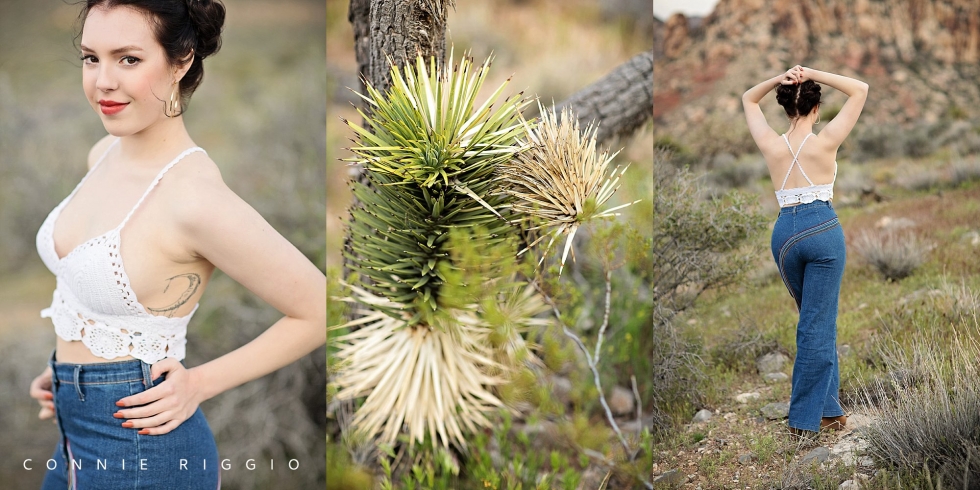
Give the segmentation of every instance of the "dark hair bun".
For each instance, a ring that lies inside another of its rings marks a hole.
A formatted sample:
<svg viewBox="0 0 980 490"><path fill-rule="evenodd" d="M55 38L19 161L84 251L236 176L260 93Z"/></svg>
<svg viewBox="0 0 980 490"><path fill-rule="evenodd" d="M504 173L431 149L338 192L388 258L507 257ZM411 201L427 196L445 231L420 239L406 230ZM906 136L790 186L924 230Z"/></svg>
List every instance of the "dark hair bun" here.
<svg viewBox="0 0 980 490"><path fill-rule="evenodd" d="M776 94L777 102L783 107L786 112L788 117L793 118L809 115L813 108L820 104L821 92L820 85L810 79L801 84L787 85L780 84L776 90Z"/></svg>
<svg viewBox="0 0 980 490"><path fill-rule="evenodd" d="M188 13L195 29L197 40L194 54L198 58L203 59L217 52L221 46L221 34L225 18L225 7L221 2L210 0L188 0Z"/></svg>

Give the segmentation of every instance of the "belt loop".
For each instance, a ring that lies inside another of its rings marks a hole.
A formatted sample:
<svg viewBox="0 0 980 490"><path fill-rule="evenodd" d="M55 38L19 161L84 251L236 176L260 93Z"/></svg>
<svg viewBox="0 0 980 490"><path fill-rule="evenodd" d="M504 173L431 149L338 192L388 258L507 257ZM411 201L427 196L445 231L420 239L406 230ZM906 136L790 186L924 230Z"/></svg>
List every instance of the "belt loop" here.
<svg viewBox="0 0 980 490"><path fill-rule="evenodd" d="M140 362L142 370L143 376L143 383L146 390L152 387L151 369L151 365L141 360Z"/></svg>
<svg viewBox="0 0 980 490"><path fill-rule="evenodd" d="M80 374L82 369L82 365L78 364L79 365L75 365L74 372L74 384L80 401L84 402L85 398L80 385Z"/></svg>

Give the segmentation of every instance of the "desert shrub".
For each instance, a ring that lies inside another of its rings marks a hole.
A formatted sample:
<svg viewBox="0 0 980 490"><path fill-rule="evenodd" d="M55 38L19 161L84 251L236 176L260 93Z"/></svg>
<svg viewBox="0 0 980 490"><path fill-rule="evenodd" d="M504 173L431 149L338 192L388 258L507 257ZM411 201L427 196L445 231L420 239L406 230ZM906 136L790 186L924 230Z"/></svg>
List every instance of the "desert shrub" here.
<svg viewBox="0 0 980 490"><path fill-rule="evenodd" d="M718 366L738 372L750 371L755 368L755 362L758 357L779 349L779 342L770 334L762 331L753 320L744 320L739 321L738 327L729 333L722 336L720 340L710 351L710 359Z"/></svg>
<svg viewBox="0 0 980 490"><path fill-rule="evenodd" d="M852 160L858 163L878 158L902 157L905 153L905 146L903 136L900 129L891 125L868 125L863 127L852 136L853 144L849 146Z"/></svg>
<svg viewBox="0 0 980 490"><path fill-rule="evenodd" d="M927 156L933 153L940 146L941 142L940 138L949 125L944 119L932 125L920 124L911 128L904 133L904 141L905 149L904 154L914 158L919 158Z"/></svg>
<svg viewBox="0 0 980 490"><path fill-rule="evenodd" d="M889 281L898 281L912 274L926 259L931 247L911 232L892 232L864 231L855 241L854 250L863 261L874 268L885 279Z"/></svg>
<svg viewBox="0 0 980 490"><path fill-rule="evenodd" d="M716 156L713 162L713 168L708 174L708 180L720 187L728 189L737 188L743 188L755 180L768 175L768 170L764 160L760 157L744 157L736 160L731 154L725 153Z"/></svg>
<svg viewBox="0 0 980 490"><path fill-rule="evenodd" d="M903 171L893 179L893 184L904 189L912 191L921 191L933 189L940 185L942 178L940 171L934 168L921 168L909 169L902 167Z"/></svg>
<svg viewBox="0 0 980 490"><path fill-rule="evenodd" d="M842 108L842 105L834 105L826 108L821 111L821 121L829 122L837 116Z"/></svg>
<svg viewBox="0 0 980 490"><path fill-rule="evenodd" d="M737 157L746 154L753 154L759 152L745 124L733 124L730 116L708 116L697 126L697 130L690 132L685 139L692 153L708 160L719 154L729 153Z"/></svg>
<svg viewBox="0 0 980 490"><path fill-rule="evenodd" d="M766 219L760 213L755 200L740 191L732 191L719 198L705 198L697 176L686 169L676 169L660 163L665 155L657 151L654 158L654 217L652 269L654 300L659 318L668 319L691 306L696 298L705 290L731 284L752 267L755 254L741 248L762 230ZM759 246L763 241L753 241Z"/></svg>
<svg viewBox="0 0 980 490"><path fill-rule="evenodd" d="M980 157L975 157L968 159L958 159L950 164L950 175L951 185L956 186L976 180L980 180Z"/></svg>
<svg viewBox="0 0 980 490"><path fill-rule="evenodd" d="M649 257L652 282L653 325L652 374L655 413L663 421L672 411L689 410L689 406L701 404L704 395L700 387L704 377L704 364L699 346L679 336L673 320L677 314L691 307L703 291L732 284L752 268L755 250L746 243L761 231L765 221L752 199L742 192L732 190L720 197L706 198L700 185L701 178L687 169L678 169L662 163L667 156L664 152L654 152L654 171L652 253Z"/></svg>
<svg viewBox="0 0 980 490"><path fill-rule="evenodd" d="M883 392L888 388L880 387L869 389L866 396L882 400L880 406L871 405L870 414L876 421L865 430L869 443L868 454L890 468L910 468L930 474L930 479L945 488L977 488L980 484L980 413L980 385L975 382L980 373L980 347L975 340L954 334L951 338L945 331L922 336L905 349L897 346L885 355L887 363L897 371L914 370L924 374L917 386ZM977 327L975 320L972 329Z"/></svg>
<svg viewBox="0 0 980 490"><path fill-rule="evenodd" d="M654 147L655 151L660 152L663 156L660 161L678 168L698 165L703 159L694 154L684 145L669 135L664 135L659 137L655 140Z"/></svg>

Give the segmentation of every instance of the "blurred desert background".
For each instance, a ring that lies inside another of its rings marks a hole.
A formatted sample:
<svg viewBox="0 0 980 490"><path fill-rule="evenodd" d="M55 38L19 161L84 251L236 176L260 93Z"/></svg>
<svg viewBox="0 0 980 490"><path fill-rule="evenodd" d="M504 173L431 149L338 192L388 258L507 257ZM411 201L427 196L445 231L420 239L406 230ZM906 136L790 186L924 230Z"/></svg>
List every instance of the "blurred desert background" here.
<svg viewBox="0 0 980 490"><path fill-rule="evenodd" d="M28 396L29 381L42 372L56 340L50 321L39 318L39 310L49 305L55 280L36 255L34 236L48 212L70 192L84 174L87 151L106 131L85 101L80 84L80 62L72 40L79 6L64 2L0 1L0 360L0 454L4 455L0 476L2 488L38 488L44 475L43 464L54 450L58 435L55 424L37 419L38 404ZM190 134L218 165L227 184L322 270L326 261L324 225L325 179L325 8L323 2L292 0L279 1L229 0L221 51L205 61L205 78L184 115ZM321 349L287 368L216 397L201 405L217 438L221 457L229 459L232 469L222 473L223 489L322 488L325 481L323 429L325 352ZM186 367L206 362L250 341L282 315L218 271L189 327ZM288 471L286 462L293 457L301 462L298 471ZM261 462L253 472L244 467L248 458ZM26 457L35 460L33 472L21 467ZM275 471L269 470L268 459L275 459Z"/></svg>

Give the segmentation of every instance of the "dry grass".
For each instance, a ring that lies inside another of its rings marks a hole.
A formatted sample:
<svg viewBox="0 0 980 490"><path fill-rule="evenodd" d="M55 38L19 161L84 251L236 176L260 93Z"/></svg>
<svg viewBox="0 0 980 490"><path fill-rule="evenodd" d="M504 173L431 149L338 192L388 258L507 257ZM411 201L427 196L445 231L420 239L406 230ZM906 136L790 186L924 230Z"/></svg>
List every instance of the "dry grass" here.
<svg viewBox="0 0 980 490"><path fill-rule="evenodd" d="M854 249L864 262L876 269L878 273L888 281L898 281L911 275L927 258L931 246L920 239L916 234L909 232L893 232L863 231L854 244Z"/></svg>
<svg viewBox="0 0 980 490"><path fill-rule="evenodd" d="M883 386L873 386L866 391L866 397L882 400L881 406L870 407L871 415L879 420L868 429L869 452L875 459L893 468L927 470L935 488L980 488L980 410L980 385L976 381L980 375L980 347L975 338L954 332L952 336L938 332L933 336L923 335L905 351L897 346L885 353L886 362L899 371L914 369L923 374L918 385L912 388L890 390ZM976 310L973 311L973 330L977 329Z"/></svg>

